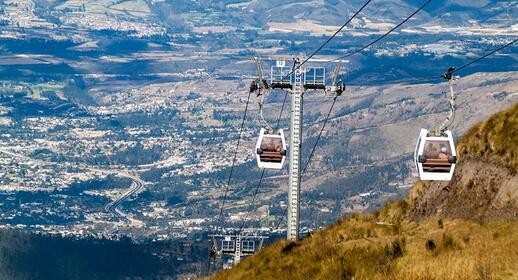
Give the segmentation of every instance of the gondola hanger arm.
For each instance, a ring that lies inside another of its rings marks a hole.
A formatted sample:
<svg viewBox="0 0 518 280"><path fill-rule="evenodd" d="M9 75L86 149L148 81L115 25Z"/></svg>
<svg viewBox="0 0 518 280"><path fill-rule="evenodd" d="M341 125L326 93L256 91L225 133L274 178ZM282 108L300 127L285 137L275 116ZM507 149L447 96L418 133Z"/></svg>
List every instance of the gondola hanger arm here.
<svg viewBox="0 0 518 280"><path fill-rule="evenodd" d="M265 90L269 88L269 87L268 83L264 77L263 69L262 68L260 59L258 57L254 57L253 60L254 61L256 65L256 69L258 77L256 80L252 81L252 83L250 89L251 92L257 92L257 96L260 96L263 92Z"/></svg>
<svg viewBox="0 0 518 280"><path fill-rule="evenodd" d="M455 67L450 67L447 72L441 75L444 78L448 80L449 92L448 100L450 109L447 117L440 126L438 130L437 130L432 133L438 136L445 134L444 133L454 121L456 112L456 96L454 88L456 80L460 78L459 76L455 76L453 75L455 71Z"/></svg>
<svg viewBox="0 0 518 280"><path fill-rule="evenodd" d="M335 98L341 95L345 89L345 85L339 80L338 79L341 72L342 61L338 61L333 74L333 77L331 86L327 86L325 90L325 91L329 92L333 92L335 96Z"/></svg>

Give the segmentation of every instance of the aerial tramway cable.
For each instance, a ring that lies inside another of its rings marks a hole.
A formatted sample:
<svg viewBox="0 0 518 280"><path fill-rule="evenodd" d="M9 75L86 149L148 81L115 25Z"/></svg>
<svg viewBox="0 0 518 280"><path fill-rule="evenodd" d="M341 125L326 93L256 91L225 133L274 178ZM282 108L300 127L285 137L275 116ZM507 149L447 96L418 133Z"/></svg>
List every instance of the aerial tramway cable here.
<svg viewBox="0 0 518 280"><path fill-rule="evenodd" d="M364 46L359 49L345 55L337 59L328 62L340 61L345 58L349 57L362 51L375 44L390 34L405 23L412 18L429 4L432 0L428 0L409 16L389 31L370 43ZM367 1L349 20L327 41L320 47L309 57L305 60L296 68L283 78L284 79L288 77L305 63L319 51L333 38L355 17L364 9L366 5L372 1ZM326 119L320 132L316 142L313 148L309 158L301 174L303 175L311 161L313 157L314 153L330 115L336 101L336 96ZM280 218L278 224L277 222L276 231L280 226L283 215ZM285 211L286 213L287 209L286 207Z"/></svg>
<svg viewBox="0 0 518 280"><path fill-rule="evenodd" d="M332 61L335 61L344 59L360 52L368 48L383 39L416 15L419 12L427 6L432 0L428 0L407 18L386 33L370 43L352 52ZM372 0L369 0L339 29L325 42L315 51L287 75L283 79L287 78L315 55L337 35L342 31L345 26L363 10ZM336 96L321 129L316 142L312 149L312 150L304 168L302 174L304 174L312 159L315 151L329 118L336 101ZM497 52L506 47L516 43L518 39L516 39L502 46L495 50L454 70L453 72L459 71ZM236 158L240 140L242 138L239 138L230 173L229 179L225 193L216 229L218 228L221 219L224 206ZM264 169L254 192L251 205L254 203L260 186L263 180L265 172ZM287 97L287 92L283 101L281 112L277 121L277 128L279 125ZM247 220L246 217L238 232L241 232ZM246 116L247 107L245 110L245 114L243 121ZM280 225L280 221L276 228L278 229ZM241 130L242 132L243 123L241 124ZM248 108L248 100L247 102L247 106Z"/></svg>
<svg viewBox="0 0 518 280"><path fill-rule="evenodd" d="M405 23L412 18L419 12L426 7L429 3L433 1L434 0L429 0L422 5L414 12L404 20L400 23L387 32L370 43L356 50L346 54L336 59L329 61L330 62L338 61L347 58L364 50L368 48L381 40L390 34Z"/></svg>
<svg viewBox="0 0 518 280"><path fill-rule="evenodd" d="M233 158L230 171L225 190L223 199L219 213L215 229L215 231L217 231L220 225L221 220L227 197L232 177L235 165L240 144L242 138L242 134L248 110L251 95L252 91L249 91L242 120L240 126L238 138L235 151L234 152ZM214 249L215 243L214 237L213 236L212 241L212 246ZM212 249L211 252L212 254Z"/></svg>
<svg viewBox="0 0 518 280"><path fill-rule="evenodd" d="M345 55L337 59L332 60L328 62L331 62L339 61L345 58L349 57L362 51L378 42L390 34L417 14L419 12L427 6L432 0L428 0L409 16L400 23L386 33L370 43L364 46L359 49ZM304 174L312 159L316 148L327 123L331 113L336 101L336 96L328 114L325 120L316 142L313 148L309 158L301 174L302 175ZM280 217L276 226L275 230L278 230L282 221L282 219L285 215L285 212L284 215ZM287 207L284 211L287 212ZM360 12L358 12L354 15L356 15ZM362 10L367 3L366 4L362 8Z"/></svg>
<svg viewBox="0 0 518 280"><path fill-rule="evenodd" d="M512 45L518 42L518 39L515 39L506 44L501 46L494 50L457 68L453 69L452 74L462 70L481 60L486 58L498 52L503 49ZM313 148L309 158L302 172L304 174L312 159L315 150L318 145L320 139L323 131L329 118L336 101L336 96L325 120L316 142ZM220 211L220 215L218 219L218 228L219 226L219 221L221 218L222 212L226 198L230 181L232 175L233 167L235 163L235 158L234 156L231 172L225 193L224 200ZM259 188L262 183L265 174L265 170L263 169L261 176L255 190L250 207L254 204ZM249 93L246 106L242 124L241 123L240 135L236 149L236 154L239 146L239 142L241 138L241 134L248 107L250 97ZM284 216L286 216L287 208L286 208L283 215L279 217L278 221L275 227L275 231L279 229L282 222ZM285 103L287 98L287 93L284 98L283 104L277 122L277 127L279 127L280 122L284 108ZM432 78L412 79L413 82L423 80L434 80L440 78L445 78L442 76L438 76ZM247 213L247 215L239 229L240 234L246 223L248 215L251 212L251 208ZM210 262L209 264L209 272L210 270ZM214 239L213 244L214 246Z"/></svg>
<svg viewBox="0 0 518 280"><path fill-rule="evenodd" d="M308 166L309 166L322 135L328 121L329 120L337 99L339 95L336 95L333 100L333 102L330 108L324 121L316 141L313 147L309 157L301 173L301 178L305 173L306 171ZM278 230L282 221L283 217L287 215L286 214L288 208L286 208L283 215L279 218L276 227L275 225L275 230Z"/></svg>
<svg viewBox="0 0 518 280"><path fill-rule="evenodd" d="M517 38L504 45L501 46L475 59L466 63L463 65L459 67L455 67L455 68L452 73L455 73L464 69L467 68L473 64L490 56L500 51L505 48L510 46L518 42L518 38ZM408 82L417 83L421 83L425 82L432 81L444 78L441 74L437 76L429 77L418 78L414 78L402 80L397 81L397 83L404 83Z"/></svg>
<svg viewBox="0 0 518 280"><path fill-rule="evenodd" d="M334 107L335 106L338 95L336 95L333 100L333 102L330 108L322 126L316 141L312 149L308 159L302 171L301 176L303 176L306 171L307 167L309 166L312 159L315 151L317 147L322 135Z"/></svg>
<svg viewBox="0 0 518 280"><path fill-rule="evenodd" d="M319 52L333 39L361 12L363 11L363 9L373 0L367 0L362 6L351 18L347 21L329 38L318 48L309 56L295 68L288 74L281 80L283 80L287 78L293 74L293 73L299 69L313 57Z"/></svg>
<svg viewBox="0 0 518 280"><path fill-rule="evenodd" d="M362 51L378 42L387 36L409 20L428 5L432 0L428 0L409 16L400 23L384 34L375 40L359 49L340 57L331 61L339 61L343 59L347 58ZM313 147L307 162L302 172L302 176L304 174L312 159L317 146L324 130L337 99L338 96L335 97L325 120L318 136L315 144ZM369 3L367 2L364 6Z"/></svg>
<svg viewBox="0 0 518 280"><path fill-rule="evenodd" d="M237 154L242 136L242 133L250 99L251 92L250 90L247 100L243 117L240 128L238 141L236 147L224 196L217 222L215 230L217 231L219 227L223 213L236 160L237 160ZM362 51L378 42L398 28L414 16L433 0L428 0L412 14L385 34L367 45L361 48L332 61L340 60L351 56ZM315 55L339 33L343 30L347 24L359 14L372 0L368 0L349 20L322 45L300 64L289 73L284 79L288 77L301 67ZM308 160L303 170L302 174L304 174L312 159L316 148L327 123L336 101L337 96L336 96L325 120L322 128ZM454 70L453 72L459 71L497 52L506 47L518 42L517 38L509 43L489 53ZM262 183L265 173L264 168L255 190L250 207L254 204L259 188ZM279 126L280 122L287 98L287 94L286 92L277 123L277 127ZM276 230L280 227L283 216L281 216L277 225ZM239 230L241 232L246 222L247 218L245 218ZM214 239L213 237L212 242L214 247ZM248 217L250 211L246 212Z"/></svg>
<svg viewBox="0 0 518 280"><path fill-rule="evenodd" d="M429 4L432 0L426 2L417 10L402 22L385 34L371 43L357 50L329 62L340 60L346 58L362 51L371 46L385 37L406 22L425 7L425 6ZM457 68L453 70L452 74L453 73L460 71L485 58L507 47L512 45L518 41L518 39L514 39L514 40L486 54ZM442 78L442 76L435 77L426 78L418 79L413 79L409 82L424 81L430 81ZM275 230L279 229L283 218L285 214L280 216L277 224ZM305 166L303 170L303 175L313 156L311 155ZM314 150L317 146L320 135L319 136L311 154L315 153ZM327 117L325 121L327 123ZM285 212L288 210L285 208Z"/></svg>
<svg viewBox="0 0 518 280"><path fill-rule="evenodd" d="M492 55L497 52L509 46L514 44L514 43L518 42L518 38L514 40L482 56L457 68L452 72L454 73L460 71L481 60L487 57Z"/></svg>
<svg viewBox="0 0 518 280"><path fill-rule="evenodd" d="M362 6L351 18L347 21L329 38L301 63L297 66L294 65L293 69L281 80L283 80L292 75L296 71L319 52L333 39L356 17L357 17L359 13L363 11L363 9L373 0L367 0ZM265 173L263 169L260 179L253 196L252 201L251 207L255 201L259 188L263 180L264 175ZM283 101L280 114L277 120L277 129L279 126L282 115L285 105L287 98L288 92L286 92ZM240 233L246 222L246 217L239 230ZM335 97L333 104L337 101ZM276 226L277 230L280 224L280 223Z"/></svg>

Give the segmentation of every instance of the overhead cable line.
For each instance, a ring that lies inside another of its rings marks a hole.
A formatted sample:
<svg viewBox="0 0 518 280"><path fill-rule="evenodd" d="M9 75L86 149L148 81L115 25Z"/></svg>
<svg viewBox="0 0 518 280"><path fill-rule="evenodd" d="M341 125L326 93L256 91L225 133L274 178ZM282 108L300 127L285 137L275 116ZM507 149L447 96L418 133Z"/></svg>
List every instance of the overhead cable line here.
<svg viewBox="0 0 518 280"><path fill-rule="evenodd" d="M288 74L281 80L283 80L287 78L293 74L293 73L299 69L307 62L319 52L333 39L361 12L363 11L363 9L373 0L367 0L359 10L347 21L330 37L319 47L309 56L295 68Z"/></svg>
<svg viewBox="0 0 518 280"><path fill-rule="evenodd" d="M457 68L453 71L454 73L462 70L479 61L486 58L503 49L509 46L514 44L514 43L518 42L518 38L514 40L482 56Z"/></svg>
<svg viewBox="0 0 518 280"><path fill-rule="evenodd" d="M357 17L372 0L367 0L360 8L360 9L355 12L351 18L350 18L329 38L320 46L309 56L301 63L297 66L295 67L285 76L281 79L283 80L289 77L296 71L299 69L313 57L319 52L333 39L355 18ZM277 128L279 125L280 121L285 104L287 97L287 93L286 91L285 95L281 110L281 112L277 121ZM279 228L282 217L281 218L277 224L276 229L276 230ZM261 182L262 180L262 175L260 181ZM258 188L260 184L256 187ZM287 212L287 207L286 210Z"/></svg>
<svg viewBox="0 0 518 280"><path fill-rule="evenodd" d="M517 38L504 45L501 46L475 59L470 61L459 67L455 68L455 70L453 70L453 73L463 70L476 63L500 51L505 48L510 46L518 42L518 38ZM441 76L434 76L432 77L412 78L403 80L395 81L397 83L407 83L405 82L419 83L431 81L444 78Z"/></svg>
<svg viewBox="0 0 518 280"><path fill-rule="evenodd" d="M360 9L327 40L309 56L302 62L297 66L292 69L283 79L283 80L287 78L292 75L295 71L299 69L315 55L320 51L334 38L369 4L373 0L368 0ZM380 41L398 28L409 20L428 5L432 0L428 0L412 14L400 23L383 35L367 45L353 52L332 61L335 61L343 59L358 53ZM330 115L334 106L336 102L336 98L335 96L333 103L324 123L319 135L306 164L301 175L303 175L311 161L319 141L327 123ZM281 115L285 104L287 92L282 106ZM280 226L279 222L276 229ZM279 124L280 119L279 117L278 124ZM260 181L262 181L262 175ZM253 199L255 200L255 196Z"/></svg>
<svg viewBox="0 0 518 280"><path fill-rule="evenodd" d="M327 122L328 122L331 113L336 102L337 96L333 99L333 103L328 113L321 130L314 145L307 162L306 163L305 167L303 168L302 175L304 174L312 159L313 155L321 137ZM517 42L518 42L518 38L514 40L482 56L463 65L458 68L454 69L452 73L462 70L479 61L490 56L491 55ZM442 78L442 76L436 76L438 77L429 78L425 78L423 79L430 80L440 78ZM416 80L424 80L422 79L413 79Z"/></svg>
<svg viewBox="0 0 518 280"><path fill-rule="evenodd" d="M261 175L257 185L256 186L251 202L249 205L249 208L241 225L238 231L238 235L240 235L243 229L247 222L248 217L250 213L251 212L257 196L260 187L264 178L265 173L266 169L262 169ZM280 123L284 109L287 97L287 93L286 91L280 113L277 120L275 130L279 129Z"/></svg>
<svg viewBox="0 0 518 280"><path fill-rule="evenodd" d="M321 45L309 56L302 62L298 65L293 67L291 71L280 80L283 80L289 77L299 69L313 57L319 52L333 39L356 17L372 0L367 0L362 6L351 18L347 21L330 37ZM286 91L282 105L281 110L279 117L277 121L277 128L279 125L280 121L287 98L287 93Z"/></svg>
<svg viewBox="0 0 518 280"><path fill-rule="evenodd" d="M470 66L475 63L492 55L507 47L512 45L518 42L518 38L504 45L503 45L492 51L465 64L453 70L453 73L460 71ZM432 1L430 0L425 3L415 12L401 23L386 34L374 41L370 44L358 50L340 58L332 61L339 60L345 58L361 51L365 49L389 34L407 21ZM314 153L322 134L336 101L336 96L328 114L325 120L316 142L312 150L309 158L302 172L302 176L304 174L312 159ZM443 76L435 76L437 77L423 78L412 79L409 81L428 81L437 79ZM274 230L278 230L282 221L282 218L286 215L287 209L286 207L284 215L280 216L277 224Z"/></svg>
<svg viewBox="0 0 518 280"><path fill-rule="evenodd" d="M333 102L330 108L324 121L316 141L313 147L309 157L301 173L301 177L305 174L306 170L310 163L313 157L315 151L317 147L322 135L328 121L329 121L330 117L331 114L336 103L338 96L334 96ZM287 215L286 214L288 208L286 208L283 215L279 217L277 224L275 227L275 230L278 230L282 221L283 217Z"/></svg>
<svg viewBox="0 0 518 280"><path fill-rule="evenodd" d="M284 76L281 80L283 80L289 77L299 69L313 57L319 52L333 39L355 18L357 17L372 0L368 0L361 6L362 7L358 10L330 37L321 45L309 56L302 62L298 65L293 67L293 68L288 74ZM279 126L280 119L287 99L287 95L288 93L286 91L285 96L282 105L281 112L277 121L277 126Z"/></svg>
<svg viewBox="0 0 518 280"><path fill-rule="evenodd" d="M340 58L329 61L329 62L333 62L339 60L345 59L366 49L378 42L390 34L405 23L412 18L419 12L426 7L429 3L433 1L434 0L429 0L422 5L414 12L404 20L383 35L378 38L370 43L358 49L340 57Z"/></svg>
<svg viewBox="0 0 518 280"><path fill-rule="evenodd" d="M333 109L336 103L338 96L335 96L333 100L333 102L330 108L322 126L316 141L312 149L308 159L301 173L301 177L302 176L305 174L306 170L310 163L313 157L315 151L318 145L324 130L329 119Z"/></svg>
<svg viewBox="0 0 518 280"><path fill-rule="evenodd" d="M219 227L223 213L231 181L235 165L240 144L242 138L242 134L248 110L251 94L251 90L248 94L248 95L243 116L240 127L239 132L238 138L236 146L234 153L232 162L229 175L227 182L226 187L223 198L216 225L215 231L217 231Z"/></svg>
<svg viewBox="0 0 518 280"><path fill-rule="evenodd" d="M261 175L259 180L256 186L253 196L252 200L249 205L249 208L239 228L237 236L238 235L240 235L247 222L250 212L251 212L257 196L260 186L262 183L265 173L266 169L262 169Z"/></svg>
<svg viewBox="0 0 518 280"><path fill-rule="evenodd" d="M490 56L507 47L512 45L517 42L518 42L518 38L484 55L461 66L460 67L453 70L452 73L462 70L479 61ZM328 122L331 112L332 111L336 101L336 96L326 118L323 125L316 142L312 150L309 158L302 172L302 176L304 174L312 159L314 153L322 134L327 122ZM438 77L429 78L425 78L426 80L430 80L440 78L442 78L442 76L436 76ZM278 229L280 225L280 220L277 225L276 229ZM418 79L416 80L420 80L422 79Z"/></svg>
<svg viewBox="0 0 518 280"><path fill-rule="evenodd" d="M433 0L429 0L422 5L414 12L408 17L389 31L372 42L359 49L340 57L340 58L329 61L330 62L338 61L344 59L360 52L373 45L381 40L390 34L413 17L419 12L427 6ZM301 174L302 176L309 165L315 150L317 146L329 117L334 106L336 101L336 96L334 101L322 128L316 143L313 148L309 158ZM278 230L282 221L282 217L286 215L284 214L279 220L275 229ZM285 212L288 211L286 207ZM303 62L305 62L309 59L307 59Z"/></svg>

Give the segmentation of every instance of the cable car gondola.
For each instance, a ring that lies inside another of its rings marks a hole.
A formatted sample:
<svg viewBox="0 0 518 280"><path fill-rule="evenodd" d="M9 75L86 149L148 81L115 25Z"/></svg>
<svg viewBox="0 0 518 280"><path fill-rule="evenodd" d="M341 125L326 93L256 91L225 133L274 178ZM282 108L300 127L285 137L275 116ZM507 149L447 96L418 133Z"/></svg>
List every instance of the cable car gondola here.
<svg viewBox="0 0 518 280"><path fill-rule="evenodd" d="M276 132L271 133L262 127L260 133L256 146L256 155L257 161L259 168L276 169L282 169L286 156L286 145L283 131L284 130L280 129Z"/></svg>
<svg viewBox="0 0 518 280"><path fill-rule="evenodd" d="M451 131L447 130L441 135L436 135L425 129L421 129L420 137L416 146L416 153L415 162L419 176L421 180L427 180L450 181L453 176L455 168L457 157L455 149L453 137Z"/></svg>
<svg viewBox="0 0 518 280"><path fill-rule="evenodd" d="M443 181L450 181L453 176L457 159L454 140L451 131L447 128L454 122L455 112L455 94L453 88L453 83L459 77L453 77L455 68L451 67L442 76L448 80L450 91L449 101L450 107L450 113L439 129L434 131L430 131L426 129L422 128L415 149L414 160L420 180Z"/></svg>
<svg viewBox="0 0 518 280"><path fill-rule="evenodd" d="M234 253L235 251L235 244L234 240L233 240L229 237L225 237L225 239L221 241L221 252L224 253Z"/></svg>
<svg viewBox="0 0 518 280"><path fill-rule="evenodd" d="M214 237L212 237L211 244L211 248L209 252L209 256L211 259L215 259L217 255L217 250L216 243Z"/></svg>
<svg viewBox="0 0 518 280"><path fill-rule="evenodd" d="M261 121L263 124L263 128L261 128L259 137L256 146L256 157L259 168L274 169L282 169L286 156L286 145L283 130L281 129L273 129L264 117L264 99L271 88L268 83L264 78L262 69L258 59L254 57L259 77L256 81L254 81L250 87L250 92L256 92L258 97L260 97L258 104L259 106L259 113Z"/></svg>

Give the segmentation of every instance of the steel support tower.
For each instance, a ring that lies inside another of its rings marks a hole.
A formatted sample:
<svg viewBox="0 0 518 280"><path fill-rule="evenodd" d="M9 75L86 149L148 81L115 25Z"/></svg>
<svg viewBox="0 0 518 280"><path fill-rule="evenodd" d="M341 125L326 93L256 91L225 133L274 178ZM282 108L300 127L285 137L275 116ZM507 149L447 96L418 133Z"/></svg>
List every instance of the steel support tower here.
<svg viewBox="0 0 518 280"><path fill-rule="evenodd" d="M231 256L233 265L239 264L243 256L248 256L253 254L257 251L261 250L263 246L264 240L268 238L267 236L255 235L239 235L209 235L211 238L211 240L218 240L221 244L215 257L219 257L223 254ZM244 245L243 246L243 242L248 242L248 246ZM222 242L228 242L226 246ZM253 242L252 247L250 246L250 242Z"/></svg>
<svg viewBox="0 0 518 280"><path fill-rule="evenodd" d="M298 240L300 228L300 197L301 175L301 156L302 134L303 110L303 98L306 90L317 91L331 92L335 94L335 98L340 95L345 90L345 86L338 80L341 68L341 63L349 61L341 60L337 61L337 65L333 75L333 82L331 86L326 86L325 80L326 78L324 67L317 68L322 71L317 74L317 70L314 70L312 76L308 78L308 69L302 69L300 59L291 57L294 61L293 67L294 71L288 70L289 74L285 75L283 71L285 68L285 61L291 58L267 58L278 62L276 67L279 71L273 71L274 67L272 67L270 84L265 80L260 63L260 59L256 57L253 59L256 63L258 78L251 86L251 90L259 92L258 96L263 92L269 89L279 89L288 91L291 95L291 102L289 152L289 170L288 197L287 240ZM318 60L308 60L305 62L326 62Z"/></svg>
<svg viewBox="0 0 518 280"><path fill-rule="evenodd" d="M296 61L294 67L296 67L294 82L291 92L291 116L290 129L289 152L289 160L290 158L289 169L288 198L287 240L299 240L300 195L301 164L301 150L303 107L303 102L304 88L302 82L302 71L299 66L300 62Z"/></svg>
<svg viewBox="0 0 518 280"><path fill-rule="evenodd" d="M235 248L234 261L234 265L238 265L241 260L241 253L242 255L241 246L241 236L239 235L238 234L235 238Z"/></svg>

